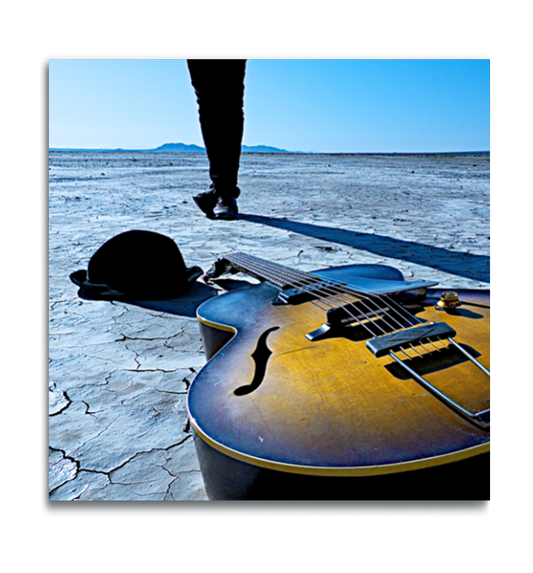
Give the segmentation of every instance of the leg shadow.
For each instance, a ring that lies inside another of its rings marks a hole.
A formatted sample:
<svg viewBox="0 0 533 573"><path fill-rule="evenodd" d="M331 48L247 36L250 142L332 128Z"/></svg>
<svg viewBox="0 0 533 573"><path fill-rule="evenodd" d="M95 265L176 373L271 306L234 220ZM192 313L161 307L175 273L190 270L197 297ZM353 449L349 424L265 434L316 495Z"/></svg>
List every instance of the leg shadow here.
<svg viewBox="0 0 533 573"><path fill-rule="evenodd" d="M490 282L490 257L461 252L456 252L441 248L379 235L358 232L292 221L285 219L240 213L239 219L278 228L316 238L366 251L383 257L399 259L429 267L452 274L484 282Z"/></svg>

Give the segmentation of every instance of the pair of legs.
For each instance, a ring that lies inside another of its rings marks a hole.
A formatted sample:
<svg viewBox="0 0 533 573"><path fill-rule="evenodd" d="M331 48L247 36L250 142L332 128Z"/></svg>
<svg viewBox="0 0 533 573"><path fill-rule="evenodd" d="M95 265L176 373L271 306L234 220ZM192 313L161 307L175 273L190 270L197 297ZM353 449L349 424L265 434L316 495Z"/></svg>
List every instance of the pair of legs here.
<svg viewBox="0 0 533 573"><path fill-rule="evenodd" d="M237 183L244 123L243 101L244 93L245 60L187 60L192 83L197 97L201 130L209 162L209 174L212 182L209 190L194 197L196 204L210 218L234 219L238 212L236 200L240 193Z"/></svg>

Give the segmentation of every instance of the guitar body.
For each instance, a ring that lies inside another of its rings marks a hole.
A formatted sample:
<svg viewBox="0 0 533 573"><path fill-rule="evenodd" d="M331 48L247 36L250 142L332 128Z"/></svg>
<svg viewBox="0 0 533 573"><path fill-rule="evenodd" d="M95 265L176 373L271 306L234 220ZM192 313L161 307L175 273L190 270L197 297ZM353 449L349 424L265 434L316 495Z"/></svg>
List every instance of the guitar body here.
<svg viewBox="0 0 533 573"><path fill-rule="evenodd" d="M470 420L447 405L407 373L389 355L378 358L365 346L369 336L354 325L311 342L305 336L325 323L325 312L311 301L295 304L271 304L280 290L267 282L235 290L205 302L197 311L208 362L195 379L188 394L189 413L208 495L213 499L489 499L489 425ZM407 361L423 378L468 410L479 411L489 407L489 378L456 349L445 347ZM456 341L489 368L490 296L487 291L457 291L462 304L453 314L434 309L442 290L431 289L409 309L421 322L444 321L457 332ZM391 280L403 280L395 269L374 265L356 265L320 271L320 276L346 281L361 273Z"/></svg>

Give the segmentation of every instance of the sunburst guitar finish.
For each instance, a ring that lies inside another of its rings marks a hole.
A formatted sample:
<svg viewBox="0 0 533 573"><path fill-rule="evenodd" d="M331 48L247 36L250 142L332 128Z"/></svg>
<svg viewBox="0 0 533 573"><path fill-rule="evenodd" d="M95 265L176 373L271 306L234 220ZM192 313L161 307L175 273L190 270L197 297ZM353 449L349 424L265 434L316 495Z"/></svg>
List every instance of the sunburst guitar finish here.
<svg viewBox="0 0 533 573"><path fill-rule="evenodd" d="M228 255L224 262L267 280L261 284L245 287L211 299L198 308L198 316L208 361L191 386L188 397L189 414L209 496L214 499L489 499L489 407L490 297L488 291L457 290L459 304L447 310L437 304L448 294L421 282L405 283L401 274L387 266L353 265L304 274L245 255ZM397 293L390 284L399 284Z"/></svg>

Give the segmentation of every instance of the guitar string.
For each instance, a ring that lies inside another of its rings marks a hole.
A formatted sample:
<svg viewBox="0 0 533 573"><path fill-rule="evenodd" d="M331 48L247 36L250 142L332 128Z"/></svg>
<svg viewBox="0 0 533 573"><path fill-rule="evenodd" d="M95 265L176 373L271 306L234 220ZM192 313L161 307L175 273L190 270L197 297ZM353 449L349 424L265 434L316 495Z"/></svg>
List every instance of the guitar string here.
<svg viewBox="0 0 533 573"><path fill-rule="evenodd" d="M363 304L368 310L378 318L381 318L389 328L394 328L391 324L386 321L378 312L365 303L365 299L374 304L378 310L391 319L401 328L405 328L405 324L399 321L392 315L387 313L387 309L379 306L375 301L375 296L370 297L363 294L358 293L354 295L354 292L333 288L323 287L314 291L304 288L304 292L321 293L325 292L331 295L346 294L359 298L359 301L349 301L338 296L334 297L351 306L362 314L367 320L371 320L366 313L354 306L359 302ZM297 271L293 271L280 266L284 272L269 272L270 276L280 286L299 286L300 288L313 285L322 280L318 277L314 277ZM262 270L264 275L266 270L264 265L258 266L256 263L254 270ZM326 303L331 304L330 299L324 299ZM355 319L356 317L346 309L346 311ZM379 328L382 332L386 333L385 329ZM344 288L344 283L337 283ZM395 312L401 317L401 314L396 310ZM299 278L303 276L304 282ZM244 264L241 258L240 263ZM268 265L274 265L269 262ZM389 303L387 306L392 307Z"/></svg>
<svg viewBox="0 0 533 573"><path fill-rule="evenodd" d="M250 260L249 255L245 255L244 262L241 257L240 261L236 256L231 257L236 264L243 265L244 269L255 271L262 277L268 278L278 286L294 286L293 282L299 283L292 277L288 280L282 275L289 275L298 276L298 271L294 272L280 265L278 268L282 269L283 273L276 272L272 273L272 271L265 268L265 263L269 264L271 270L274 264L257 258L259 264L255 264ZM347 313L367 331L374 338L380 335L374 332L356 316L347 309ZM370 323L378 327L385 335L387 332L368 317L363 311L362 313ZM303 290L309 293L314 294L321 291L311 291L302 285ZM412 357L402 348L400 350L408 359ZM322 310L326 310L314 301L310 301L316 306ZM420 352L410 343L411 348L420 356ZM327 299L319 296L321 299L331 306L331 302ZM316 280L312 277L312 282L321 282ZM306 280L310 280L311 278L305 275ZM348 293L352 296L353 296L353 293ZM336 308L334 304L332 308ZM399 326L403 328L403 324Z"/></svg>
<svg viewBox="0 0 533 573"><path fill-rule="evenodd" d="M376 308L390 318L398 325L401 330L406 328L404 321L407 321L408 326L415 326L418 324L423 324L423 321L419 319L409 312L401 305L388 295L378 295L366 296L361 293L362 297L367 299L371 303L375 304ZM328 279L328 282L336 283L336 289L327 287L323 290L329 293L342 292L344 291L352 295L358 292L351 289L350 286L334 279ZM438 351L448 346L444 343L439 347L435 342L430 340L429 343L421 343L418 347L422 347L426 352L430 352L425 345L428 344ZM401 320L396 319L393 313L387 314L387 309L378 305L376 299L387 305ZM410 346L417 354L421 355L411 343ZM392 328L390 324L384 321L388 326ZM309 284L313 284L312 280Z"/></svg>
<svg viewBox="0 0 533 573"><path fill-rule="evenodd" d="M364 293L364 289L357 291L351 288L347 283L338 281L335 279L325 279L330 283L336 283L334 287L323 287L319 290L334 294L347 294L368 300L374 303L378 309L383 311L385 310L374 302L376 298L382 300L388 299L390 301L386 305L390 307L400 316L404 314L403 320L414 323L409 326L423 323L424 322L410 313L402 306L387 295L369 295ZM263 261L269 265L275 265L285 271L283 274L290 276L291 281L287 282L279 271L277 277L284 279L284 285L293 286L289 283L295 280L294 276L301 280L301 276L307 283L306 287L324 281L321 277L307 273L293 270L271 262ZM396 320L391 316L401 327L405 326ZM262 260L257 258L257 260L263 262ZM338 287L343 287L343 290Z"/></svg>
<svg viewBox="0 0 533 573"><path fill-rule="evenodd" d="M405 324L397 320L392 314L387 312L387 308L381 307L375 301L376 297L383 301L379 296L369 296L362 293L346 290L346 284L335 280L329 281L337 284L337 288L325 287L312 291L305 287L324 281L318 277L310 276L309 274L298 271L248 255L231 254L228 259L243 267L256 272L263 277L268 278L278 286L284 287L288 286L297 287L304 291L315 295L319 292L319 298L334 308L339 308L334 306L330 300L320 296L320 293L328 293L333 297L346 303L383 333L389 333L373 320L360 308L354 307L358 302L363 304L377 319L381 319L390 329L395 330L394 326L384 319L380 312L387 316L401 328L405 330ZM379 335L374 332L347 308L343 307L346 312L350 316L374 337ZM355 301L348 301L337 294L347 294L360 299ZM374 303L379 312L375 312L364 300ZM395 311L401 319L402 314L387 303L388 308ZM416 354L421 355L411 342L409 345ZM410 357L402 348L401 350L409 359ZM409 314L406 310L407 318L409 323ZM326 309L315 303L322 310ZM427 351L423 342L421 346ZM403 308L396 303L397 308ZM343 287L342 291L339 287ZM417 319L411 315L412 318Z"/></svg>
<svg viewBox="0 0 533 573"><path fill-rule="evenodd" d="M332 298L345 302L344 311L362 326L374 337L379 336L359 320L349 309L350 306L355 312L359 312L368 322L380 330L384 335L392 331L406 328L405 320L410 327L423 322L408 312L399 304L388 296L387 298L390 302L384 306L385 297L378 295L369 296L346 287L346 283L342 283L333 279L326 281L335 284L311 291L307 287L322 281L304 275L304 282L296 280L292 277L289 283L294 282L301 289L312 294L316 294L333 308L338 308L328 298L320 297L320 294L327 294ZM429 354L426 344L421 341L417 349L413 343L408 343L408 347L419 356L423 356L418 348L423 348ZM380 322L367 315L361 307L362 304L376 319L381 320L390 330L388 331L381 327ZM341 294L355 297L357 301L349 301L339 295ZM440 348L432 341L428 341L438 352ZM398 326L392 325L383 317L387 317ZM412 357L401 348L401 352L408 358ZM368 304L374 304L376 309L371 308ZM376 300L381 301L382 305L377 304ZM406 315L402 317L401 309ZM283 273L289 276L294 273ZM396 313L400 320L392 314ZM414 325L411 319L415 319Z"/></svg>
<svg viewBox="0 0 533 573"><path fill-rule="evenodd" d="M295 281L294 277L287 277L290 273L284 272L286 273L273 272L267 269L262 265L258 265L246 259L244 261L240 260L234 261L238 264L243 265L244 269L248 268L253 271L257 272L259 276L265 277L278 286L283 287L289 286L293 287L297 286L306 287L302 283L298 284L299 281ZM318 299L332 307L331 303L327 298L319 296ZM330 310L322 306L315 301L311 301L319 308L324 311ZM311 290L304 288L301 289L308 293L315 294ZM368 328L366 328L372 336L377 336ZM353 316L356 321L357 317Z"/></svg>
<svg viewBox="0 0 533 573"><path fill-rule="evenodd" d="M405 322L410 326L415 326L424 323L409 312L401 305L389 296L385 295L359 295L362 300L366 300L377 307L377 312L372 309L367 305L364 305L378 318L380 318L379 312L383 313L387 316L402 329L406 328ZM327 282L336 283L335 287L324 287L320 290L329 294L344 294L345 292L353 296L353 293L358 291L351 291L349 285L332 279L327 279ZM376 299L384 303L392 312L387 315L387 309L377 304ZM432 341L428 341L436 350L440 350L447 345L439 347ZM311 286L317 282L315 278L311 279L306 277L307 282ZM344 299L340 299L355 308L357 301L353 302L349 302ZM384 319L384 323L391 328L394 327ZM427 350L426 346L423 342L420 346ZM391 313L395 313L399 318L399 320ZM416 353L416 348L411 344L411 346Z"/></svg>
<svg viewBox="0 0 533 573"><path fill-rule="evenodd" d="M364 294L363 289L359 292L352 289L346 288L346 284L334 279L328 279L327 282L337 284L333 288L327 287L312 292L304 288L305 291L314 294L321 292L332 294L346 294L359 297L359 301L348 301L337 296L333 297L343 301L357 310L355 303L367 300L375 305L378 310L391 319L402 329L406 328L404 323L406 320L409 327L424 323L388 295L378 295L368 296ZM300 288L322 282L322 278L301 271L297 271L276 263L272 263L251 255L241 254L244 259L241 263L245 265L250 262L250 258L258 262L255 267L259 272L259 277L268 268L273 281L280 286L296 286ZM396 313L400 321L392 314L387 314L387 308L381 307L375 302L378 299ZM435 342L430 340L429 344L438 351L446 347L445 342L440 348ZM378 313L363 302L364 306L377 318L382 318ZM349 310L344 307L349 315L360 324L364 326ZM428 353L427 342L419 345ZM321 297L326 303L336 308L329 300ZM410 343L411 348L420 356L420 352ZM372 321L360 308L361 313L367 320ZM388 327L394 329L394 327L385 320L383 321ZM378 336L367 328L366 330L373 336ZM302 284L300 277L303 277L306 284ZM279 279L284 280L280 285ZM316 304L321 310L325 309ZM383 333L387 332L380 328ZM387 304L385 299L389 301Z"/></svg>

